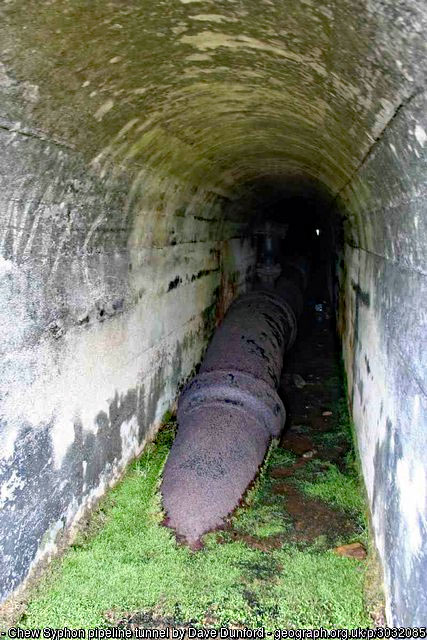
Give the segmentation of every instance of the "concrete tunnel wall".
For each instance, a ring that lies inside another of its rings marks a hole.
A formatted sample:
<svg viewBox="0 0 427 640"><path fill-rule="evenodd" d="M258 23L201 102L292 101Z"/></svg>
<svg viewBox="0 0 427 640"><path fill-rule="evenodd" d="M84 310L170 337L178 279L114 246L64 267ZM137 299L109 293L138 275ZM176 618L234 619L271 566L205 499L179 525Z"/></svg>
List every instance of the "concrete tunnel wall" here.
<svg viewBox="0 0 427 640"><path fill-rule="evenodd" d="M337 243L338 314L351 401L376 540L384 568L389 624L402 625L426 624L426 570L427 484L424 452L426 448L425 273L426 269L425 160L427 129L425 106L425 33L427 10L424 1L351 0L172 0L168 2L79 0L9 0L0 6L0 307L1 318L0 599L7 598L39 563L69 537L80 517L119 475L155 429L181 383L199 361L211 330L234 296L248 285L256 257L246 229L255 212L249 204L253 181L272 180L301 189L319 184L345 225L343 243Z"/></svg>

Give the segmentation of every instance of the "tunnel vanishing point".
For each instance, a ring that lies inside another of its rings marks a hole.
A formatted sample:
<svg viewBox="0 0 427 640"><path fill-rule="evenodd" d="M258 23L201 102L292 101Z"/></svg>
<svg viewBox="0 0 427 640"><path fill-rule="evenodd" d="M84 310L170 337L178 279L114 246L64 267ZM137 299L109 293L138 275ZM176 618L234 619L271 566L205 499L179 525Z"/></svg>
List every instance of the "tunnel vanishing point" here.
<svg viewBox="0 0 427 640"><path fill-rule="evenodd" d="M249 289L257 260L252 230L264 220L289 225L289 238L304 252L317 228L322 255L329 265L329 288L335 307L350 400L375 542L383 568L388 624L395 626L427 625L426 224L426 47L427 6L425 0L92 0L2 0L0 14L0 601L12 597L41 564L70 541L79 522L144 447L201 359L210 336L234 298Z"/></svg>

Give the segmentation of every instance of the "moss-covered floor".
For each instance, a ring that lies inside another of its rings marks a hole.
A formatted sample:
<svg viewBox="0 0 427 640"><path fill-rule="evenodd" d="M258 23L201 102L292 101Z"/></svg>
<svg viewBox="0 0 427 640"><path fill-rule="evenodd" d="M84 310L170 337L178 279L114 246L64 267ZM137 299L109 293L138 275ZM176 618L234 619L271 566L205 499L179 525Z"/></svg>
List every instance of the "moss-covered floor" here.
<svg viewBox="0 0 427 640"><path fill-rule="evenodd" d="M194 553L177 545L171 532L161 525L162 514L157 490L162 470L174 433L174 425L168 425L160 432L156 441L132 467L120 485L110 492L93 518L89 531L79 539L40 585L21 620L21 626L36 628L53 627L87 628L112 624L146 613L157 619L166 617L180 623L258 625L270 628L286 626L304 627L317 626L365 626L370 623L363 599L364 568L360 561L341 557L330 550L331 546L323 535L309 544L294 542L294 526L286 511L286 497L274 491L276 483L270 472L277 467L289 467L293 460L286 451L274 447L259 481L249 497L250 505L240 509L233 519L230 529L206 536L204 550ZM335 467L330 467L315 486L324 487L326 494L332 493L339 476ZM346 542L364 535L361 531L359 535L335 536L334 544ZM346 491L343 504L349 500Z"/></svg>
<svg viewBox="0 0 427 640"><path fill-rule="evenodd" d="M226 528L205 536L203 550L194 553L176 543L173 533L161 524L163 517L158 489L164 464L177 427L172 418L168 419L155 440L131 467L122 481L101 503L88 528L37 587L19 623L23 627L37 628L50 627L88 628L98 626L224 625L276 628L343 627L347 628L373 626L372 608L365 591L369 559L344 557L333 551L337 546L359 541L369 551L364 502L353 449L350 425L334 350L334 338L328 318L311 310L301 328L301 337L287 359L281 387L290 413L282 443L274 443L256 482Z"/></svg>

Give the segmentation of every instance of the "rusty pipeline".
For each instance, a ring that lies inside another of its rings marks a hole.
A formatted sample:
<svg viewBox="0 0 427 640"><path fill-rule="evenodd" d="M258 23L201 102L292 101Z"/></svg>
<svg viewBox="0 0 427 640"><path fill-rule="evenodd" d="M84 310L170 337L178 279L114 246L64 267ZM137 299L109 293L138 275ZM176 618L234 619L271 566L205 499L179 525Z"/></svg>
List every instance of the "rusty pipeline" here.
<svg viewBox="0 0 427 640"><path fill-rule="evenodd" d="M296 292L301 295L299 287L290 280L279 281L277 288L256 290L241 296L233 303L211 341L198 374L184 389L178 402L178 432L164 469L161 489L166 516L165 523L193 548L197 548L203 534L223 525L226 517L235 509L260 467L271 439L278 436L285 422L285 409L277 391L285 352L295 341L297 324L296 315L300 310L291 297Z"/></svg>

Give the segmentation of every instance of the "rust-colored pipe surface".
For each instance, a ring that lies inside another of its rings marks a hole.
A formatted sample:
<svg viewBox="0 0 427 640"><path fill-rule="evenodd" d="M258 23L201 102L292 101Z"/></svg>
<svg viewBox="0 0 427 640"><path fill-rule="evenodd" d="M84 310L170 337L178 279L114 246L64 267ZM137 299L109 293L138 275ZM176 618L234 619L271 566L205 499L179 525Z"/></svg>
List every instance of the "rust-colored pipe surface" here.
<svg viewBox="0 0 427 640"><path fill-rule="evenodd" d="M222 526L225 519L236 507L261 465L271 438L279 435L285 420L285 409L276 391L280 378L284 353L294 342L296 331L296 318L291 306L286 300L291 294L283 284L281 296L273 291L260 290L243 295L233 303L211 341L199 373L185 388L179 399L178 408L178 432L165 466L161 489L166 517L165 523L193 548L199 548L202 534Z"/></svg>

